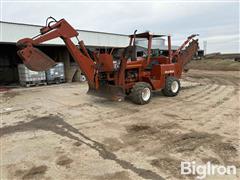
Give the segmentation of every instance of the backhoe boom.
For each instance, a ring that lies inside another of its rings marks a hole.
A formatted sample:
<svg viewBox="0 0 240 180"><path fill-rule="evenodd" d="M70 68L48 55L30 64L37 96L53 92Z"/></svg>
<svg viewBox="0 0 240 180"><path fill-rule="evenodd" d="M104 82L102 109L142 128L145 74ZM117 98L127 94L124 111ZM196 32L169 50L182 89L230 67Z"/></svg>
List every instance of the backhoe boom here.
<svg viewBox="0 0 240 180"><path fill-rule="evenodd" d="M40 30L40 34L34 38L30 39L31 38L25 38L18 41L17 45L22 49L17 52L24 62L26 66L33 70L38 71L42 71L51 68L56 63L49 57L39 50L33 47L38 45L44 42L60 37L65 43L68 50L74 59L78 64L80 68L87 78L88 82L91 87L96 87L97 83L95 79L95 65L93 61L89 56L85 56L71 40L72 37L77 37L78 33L65 19L61 19L61 20L54 23L53 25L49 24L45 27Z"/></svg>

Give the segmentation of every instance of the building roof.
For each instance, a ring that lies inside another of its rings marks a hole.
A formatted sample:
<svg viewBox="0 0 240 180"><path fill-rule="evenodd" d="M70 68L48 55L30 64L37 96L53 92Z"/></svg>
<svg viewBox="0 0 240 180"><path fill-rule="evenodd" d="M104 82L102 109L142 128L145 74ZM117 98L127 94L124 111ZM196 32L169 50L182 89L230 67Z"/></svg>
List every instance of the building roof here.
<svg viewBox="0 0 240 180"><path fill-rule="evenodd" d="M128 45L129 43L129 39L128 35L119 34L113 33L101 32L93 31L81 30L77 30L79 34L78 38L84 41L84 43L88 46L92 46L113 47L124 47ZM0 39L0 43L15 43L19 40L23 38L29 37L30 38L35 36L39 34L40 28L44 26L36 25L24 24L20 23L6 22L0 21L0 35L1 33ZM51 45L64 45L64 42L59 38L48 41L48 42L42 44ZM73 42L77 44L77 40L73 37Z"/></svg>
<svg viewBox="0 0 240 180"><path fill-rule="evenodd" d="M94 31L85 30L81 30L77 29L77 31L79 34L78 39L83 40L86 46L109 47L125 47L129 45L129 37L134 36L132 35L128 35L113 33ZM43 26L37 25L10 22L0 21L0 43L15 43L19 40L23 38L30 37L28 38L34 37L39 34L40 30ZM160 38L166 35L155 35L149 32L143 32L145 33L140 33L136 34L137 37L142 38L146 38L152 35L157 38L153 41L152 48L154 49L159 47L164 50L167 50L167 48L164 44L164 39ZM63 41L59 38L48 41L48 42L42 44L46 45L65 45ZM144 47L146 46L146 42L145 44L143 39L142 44L140 38L138 41L138 45ZM76 38L72 38L73 42L77 45L77 41ZM177 46L172 46L172 50L177 49Z"/></svg>
<svg viewBox="0 0 240 180"><path fill-rule="evenodd" d="M95 33L108 34L122 36L127 36L129 35L117 33L113 33L100 31L94 31L88 30L76 29L77 31L86 32L91 32ZM40 25L32 24L24 23L20 23L5 21L0 21L0 23L11 24L17 25L32 26L39 27L39 30L44 26Z"/></svg>

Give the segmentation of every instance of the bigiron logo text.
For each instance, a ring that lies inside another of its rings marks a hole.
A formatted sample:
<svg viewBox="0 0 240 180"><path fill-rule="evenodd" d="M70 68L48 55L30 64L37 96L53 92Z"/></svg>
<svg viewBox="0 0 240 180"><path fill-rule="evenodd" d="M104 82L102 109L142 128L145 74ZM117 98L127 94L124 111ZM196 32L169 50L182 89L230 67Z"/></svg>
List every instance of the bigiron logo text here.
<svg viewBox="0 0 240 180"><path fill-rule="evenodd" d="M206 164L202 165L197 165L195 161L191 161L193 162L181 162L181 175L196 175L197 180L198 179L202 179L209 175L236 175L236 166L232 165L227 166L219 165L212 164L211 162L207 162Z"/></svg>

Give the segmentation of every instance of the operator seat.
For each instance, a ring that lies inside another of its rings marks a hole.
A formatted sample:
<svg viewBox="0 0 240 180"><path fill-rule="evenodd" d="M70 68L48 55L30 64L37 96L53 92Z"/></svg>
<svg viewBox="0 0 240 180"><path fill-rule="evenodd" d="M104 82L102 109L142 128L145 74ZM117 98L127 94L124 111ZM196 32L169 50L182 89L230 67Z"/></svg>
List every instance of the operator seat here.
<svg viewBox="0 0 240 180"><path fill-rule="evenodd" d="M137 60L136 57L136 47L132 46L129 46L125 48L123 53L123 57L127 59L129 59L130 57L131 61L136 61Z"/></svg>

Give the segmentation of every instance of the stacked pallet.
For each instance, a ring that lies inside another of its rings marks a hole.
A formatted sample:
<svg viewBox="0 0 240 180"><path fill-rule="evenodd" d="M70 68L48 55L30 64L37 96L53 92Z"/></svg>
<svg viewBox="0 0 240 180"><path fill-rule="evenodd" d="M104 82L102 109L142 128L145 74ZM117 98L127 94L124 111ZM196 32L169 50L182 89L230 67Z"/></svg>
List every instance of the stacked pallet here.
<svg viewBox="0 0 240 180"><path fill-rule="evenodd" d="M65 82L64 69L64 64L62 63L57 63L54 67L46 71L32 71L27 68L24 64L19 64L18 67L19 81L21 86L25 86L26 87L44 85L51 84L55 83L56 84Z"/></svg>
<svg viewBox="0 0 240 180"><path fill-rule="evenodd" d="M52 68L46 71L46 76L47 82L48 84L52 84L54 83L56 84L65 82L64 69L64 64L60 62L61 63L58 63Z"/></svg>
<svg viewBox="0 0 240 180"><path fill-rule="evenodd" d="M38 71L40 72L34 71L32 71L27 68L24 64L20 64L18 65L18 69L19 79L20 85L27 87L34 86L45 85L47 84L46 80L46 76L44 71Z"/></svg>

